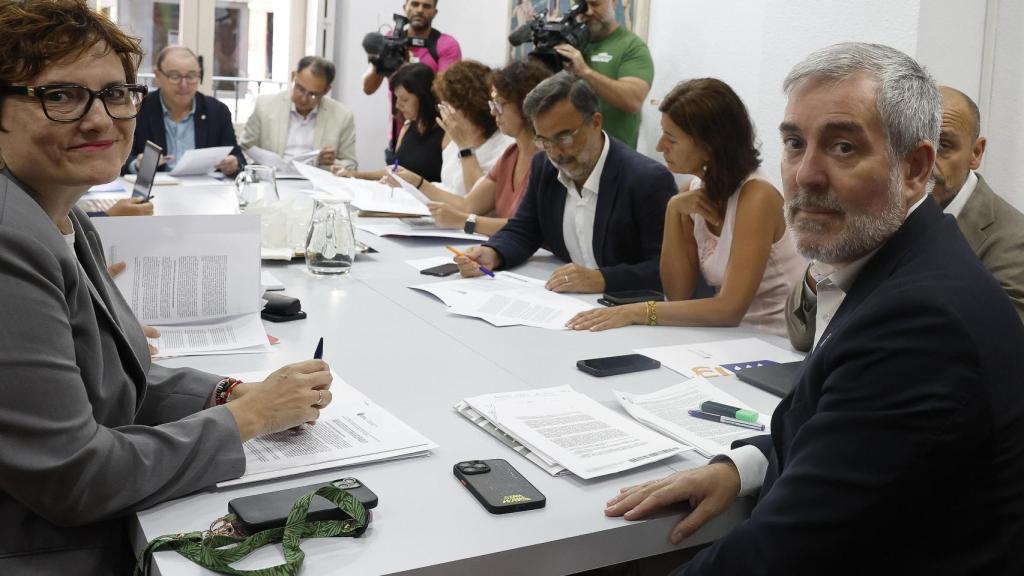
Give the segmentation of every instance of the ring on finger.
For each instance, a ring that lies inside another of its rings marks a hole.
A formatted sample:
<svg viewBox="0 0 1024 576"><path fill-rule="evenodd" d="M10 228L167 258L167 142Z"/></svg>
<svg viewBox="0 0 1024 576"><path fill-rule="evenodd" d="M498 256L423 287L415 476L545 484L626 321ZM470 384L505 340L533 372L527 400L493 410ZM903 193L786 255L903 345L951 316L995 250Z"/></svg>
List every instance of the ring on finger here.
<svg viewBox="0 0 1024 576"><path fill-rule="evenodd" d="M568 275L566 274L567 275L563 275L564 282L565 284L569 284L570 282Z"/></svg>
<svg viewBox="0 0 1024 576"><path fill-rule="evenodd" d="M319 394L317 402L312 406L314 406L321 409L323 401L324 397L323 390L318 390L318 394Z"/></svg>

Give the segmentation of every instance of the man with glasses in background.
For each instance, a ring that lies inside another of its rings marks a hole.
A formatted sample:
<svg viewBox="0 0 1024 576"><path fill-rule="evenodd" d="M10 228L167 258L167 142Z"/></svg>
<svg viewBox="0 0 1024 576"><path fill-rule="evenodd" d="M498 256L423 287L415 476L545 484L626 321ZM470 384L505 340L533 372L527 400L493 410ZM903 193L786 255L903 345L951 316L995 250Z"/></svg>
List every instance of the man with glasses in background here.
<svg viewBox="0 0 1024 576"><path fill-rule="evenodd" d="M537 143L547 154L534 157L527 189L516 215L484 244L455 259L463 276L479 276L481 265L492 270L517 266L526 260L543 245L568 264L555 270L545 285L554 292L594 293L641 289L661 290L659 263L666 205L676 191L674 179L665 167L604 133L598 97L586 81L564 71L538 84L525 98L523 112L533 124Z"/></svg>
<svg viewBox="0 0 1024 576"><path fill-rule="evenodd" d="M155 64L155 82L158 89L145 97L136 124L132 151L121 173L135 173L147 140L161 146L165 152L160 169L167 170L174 168L177 160L189 150L230 145L234 149L215 168L227 176L236 175L246 163L238 146L229 109L217 99L197 92L203 76L202 65L194 53L184 46L168 46L157 54Z"/></svg>
<svg viewBox="0 0 1024 576"><path fill-rule="evenodd" d="M346 105L327 97L335 77L335 66L327 60L314 56L306 56L299 60L296 71L292 72L292 87L278 94L260 96L257 100L255 109L248 120L240 138L242 150L258 147L276 154L288 161L317 150L316 164L325 169L337 166L350 170L357 170L355 122L353 113Z"/></svg>

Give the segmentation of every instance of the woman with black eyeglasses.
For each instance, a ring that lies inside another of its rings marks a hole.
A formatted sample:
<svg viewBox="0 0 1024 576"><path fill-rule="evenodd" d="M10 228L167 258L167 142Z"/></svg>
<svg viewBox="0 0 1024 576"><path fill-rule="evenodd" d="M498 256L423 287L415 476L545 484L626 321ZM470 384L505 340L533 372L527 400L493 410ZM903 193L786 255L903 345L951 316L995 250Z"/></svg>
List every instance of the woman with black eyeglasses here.
<svg viewBox="0 0 1024 576"><path fill-rule="evenodd" d="M241 443L258 435L283 430L315 419L330 400L330 371L325 363L317 359L281 368L262 383L246 383L190 369L170 369L152 365L141 327L108 275L96 230L75 204L90 186L114 180L129 153L136 116L147 89L134 83L140 46L82 0L0 1L0 142L0 569L0 574L125 574L132 562L123 518L132 512L241 475L246 467Z"/></svg>

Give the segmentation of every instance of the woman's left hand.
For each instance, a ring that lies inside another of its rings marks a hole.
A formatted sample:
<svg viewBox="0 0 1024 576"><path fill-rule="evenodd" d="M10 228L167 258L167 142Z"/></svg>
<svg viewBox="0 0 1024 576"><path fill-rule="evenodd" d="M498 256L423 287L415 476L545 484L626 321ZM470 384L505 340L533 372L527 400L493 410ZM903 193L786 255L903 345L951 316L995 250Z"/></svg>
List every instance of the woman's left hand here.
<svg viewBox="0 0 1024 576"><path fill-rule="evenodd" d="M576 315L566 323L566 327L573 330L587 330L595 332L635 324L643 323L646 319L646 305L642 303L624 305L606 308L599 308L585 311Z"/></svg>
<svg viewBox="0 0 1024 576"><path fill-rule="evenodd" d="M464 228L468 215L467 213L463 212L448 204L440 202L429 202L428 207L434 220L437 225L445 228L460 229Z"/></svg>
<svg viewBox="0 0 1024 576"><path fill-rule="evenodd" d="M466 148L472 137L473 129L472 125L462 112L455 109L448 104L442 103L439 107L440 116L438 119L438 123L456 145L460 149Z"/></svg>

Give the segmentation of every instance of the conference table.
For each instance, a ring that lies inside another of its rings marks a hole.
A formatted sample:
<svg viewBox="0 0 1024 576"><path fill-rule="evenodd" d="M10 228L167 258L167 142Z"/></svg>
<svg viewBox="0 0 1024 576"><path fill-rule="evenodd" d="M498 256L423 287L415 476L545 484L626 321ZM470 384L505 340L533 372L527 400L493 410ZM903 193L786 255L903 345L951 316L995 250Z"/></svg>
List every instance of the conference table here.
<svg viewBox="0 0 1024 576"><path fill-rule="evenodd" d="M352 476L359 479L380 497L369 530L359 538L304 539L304 575L564 575L707 543L720 537L750 514L751 499L742 499L677 548L668 541L671 529L687 509L681 506L647 521L631 522L603 515L605 503L621 489L707 463L694 450L624 473L586 480L570 475L553 477L454 411L453 406L463 398L488 393L567 385L625 415L610 390L648 394L686 379L667 368L597 379L576 369L578 359L626 354L637 348L755 337L789 349L784 339L750 329L632 326L599 333L548 330L518 326L497 328L479 319L452 315L438 299L408 286L446 280L421 275L407 260L446 255L445 245L468 246L473 242L423 238L378 237L357 231L357 238L378 251L359 255L349 274L337 277L313 276L302 259L262 264L285 285L285 294L300 298L308 319L286 323L265 323L268 333L281 340L268 354L187 357L160 361L167 366L190 366L222 375L273 370L285 364L310 358L320 336L324 338L324 357L336 375L440 446L425 456L356 466L223 489L210 489L139 511L132 520L131 539L137 554L156 536L204 529L226 513L229 499ZM546 508L501 515L490 515L454 477L452 466L462 460L505 458L547 497ZM157 215L202 211L196 189L165 188L158 191ZM770 413L780 399L726 376L714 384L763 413ZM171 551L155 553L154 573L166 576L213 574ZM234 566L241 569L255 569L283 562L280 547L267 546ZM544 279L562 263L547 255L535 257L515 272ZM230 188L212 186L201 194L221 207ZM282 190L293 193L305 183L281 182ZM577 296L596 305L597 294Z"/></svg>

